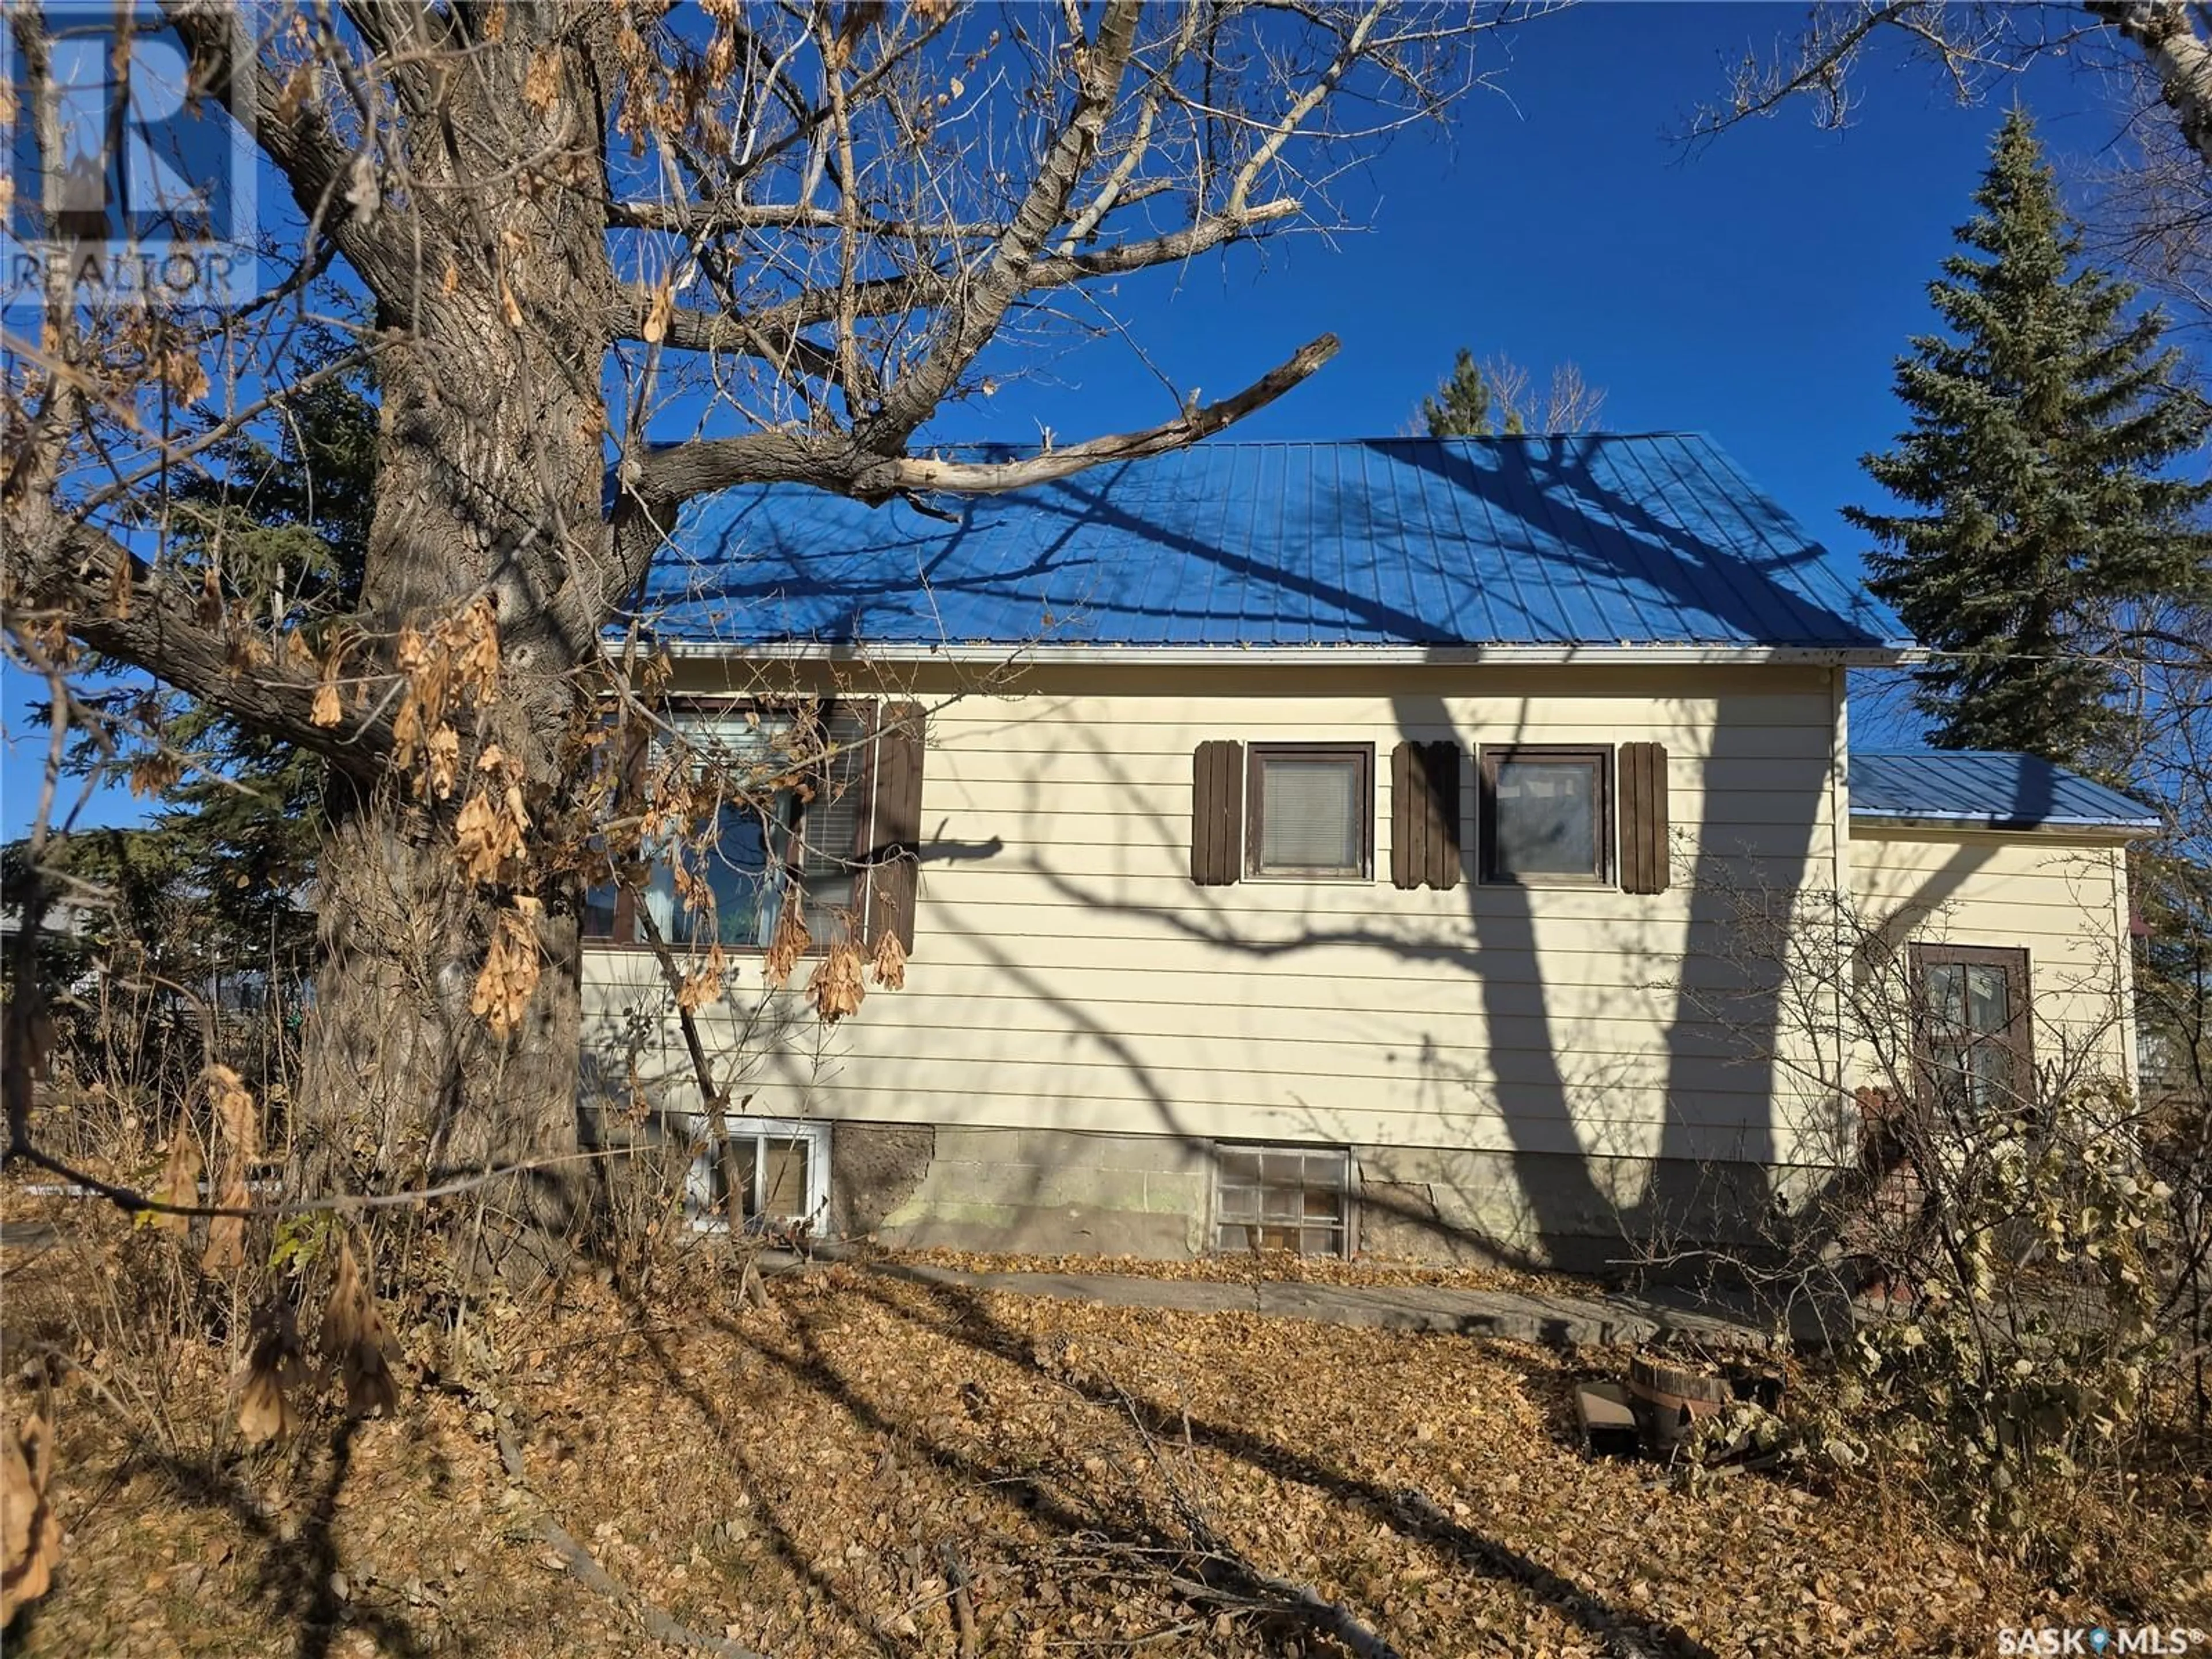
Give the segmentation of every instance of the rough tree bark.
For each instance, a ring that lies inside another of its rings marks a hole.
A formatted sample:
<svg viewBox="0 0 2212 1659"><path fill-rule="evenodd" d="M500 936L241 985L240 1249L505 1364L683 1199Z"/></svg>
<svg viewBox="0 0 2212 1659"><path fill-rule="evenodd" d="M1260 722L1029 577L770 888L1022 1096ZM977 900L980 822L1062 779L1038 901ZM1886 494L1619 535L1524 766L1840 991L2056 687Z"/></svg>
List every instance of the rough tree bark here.
<svg viewBox="0 0 2212 1659"><path fill-rule="evenodd" d="M512 1030L500 1031L471 1006L509 890L472 875L454 852L454 819L473 792L469 767L492 747L519 765L534 829L557 829L574 809L562 738L573 729L607 594L588 552L603 543L604 407L593 369L610 348L603 297L611 289L603 206L591 192L476 190L469 148L492 137L552 168L596 167L594 134L565 99L527 96L533 66L549 52L571 89L589 67L588 44L564 51L520 24L512 46L483 52L438 89L444 131L410 131L410 254L379 289L380 450L362 598L368 669L405 672L394 654L407 629L426 635L484 595L495 607L501 665L496 695L455 722L463 775L444 797L416 777L335 778L316 888L323 960L303 1054L306 1121L319 1174L398 1183L489 1166L535 1164L526 1175L480 1189L489 1224L469 1234L512 1267L554 1263L579 1219L575 1085L580 1037L577 883L550 871L532 873L538 981Z"/></svg>

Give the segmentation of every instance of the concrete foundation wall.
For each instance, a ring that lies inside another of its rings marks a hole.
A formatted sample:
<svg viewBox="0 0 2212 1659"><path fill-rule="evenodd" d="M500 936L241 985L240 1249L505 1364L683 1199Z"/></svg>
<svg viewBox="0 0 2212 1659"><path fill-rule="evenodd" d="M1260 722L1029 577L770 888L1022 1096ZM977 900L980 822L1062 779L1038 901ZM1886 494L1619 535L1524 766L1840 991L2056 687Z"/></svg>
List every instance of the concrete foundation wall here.
<svg viewBox="0 0 2212 1659"><path fill-rule="evenodd" d="M1740 1164L1420 1148L1364 1147L1354 1149L1358 1182L1358 1242L1363 1254L1446 1263L1530 1267L1601 1275L1656 1259L1671 1245L1727 1246L1754 1254L1771 1241L1777 1187L1801 1185L1803 1174Z"/></svg>
<svg viewBox="0 0 2212 1659"><path fill-rule="evenodd" d="M847 1122L836 1125L832 1155L832 1231L894 1245L1038 1254L1097 1254L1187 1260L1212 1243L1213 1146L1173 1137L942 1127L918 1133L907 1126ZM1355 1237L1362 1254L1443 1263L1502 1263L1598 1273L1615 1270L1652 1238L1757 1241L1771 1204L1768 1172L1738 1165L1698 1165L1675 1161L1374 1146L1354 1148Z"/></svg>
<svg viewBox="0 0 2212 1659"><path fill-rule="evenodd" d="M1010 1252L1129 1254L1158 1258L1187 1258L1203 1249L1212 1191L1211 1151L1169 1137L939 1127L928 1165L892 1202L855 1202L852 1215L881 1212L872 1234L885 1244ZM894 1126L840 1124L836 1132L833 1183L843 1186L844 1147L854 1139L863 1145Z"/></svg>

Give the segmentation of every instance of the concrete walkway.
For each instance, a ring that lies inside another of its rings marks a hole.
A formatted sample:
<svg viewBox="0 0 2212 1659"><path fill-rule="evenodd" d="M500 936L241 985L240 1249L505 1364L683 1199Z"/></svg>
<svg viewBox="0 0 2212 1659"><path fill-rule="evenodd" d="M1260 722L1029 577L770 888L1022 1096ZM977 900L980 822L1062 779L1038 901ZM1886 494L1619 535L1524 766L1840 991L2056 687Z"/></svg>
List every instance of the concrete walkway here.
<svg viewBox="0 0 2212 1659"><path fill-rule="evenodd" d="M1649 1296L1607 1294L1582 1298L1434 1286L1341 1285L1290 1281L1231 1282L1099 1273L977 1272L886 1261L853 1263L866 1271L920 1284L1205 1313L1236 1312L1408 1332L1498 1338L1557 1347L1639 1346L1692 1341L1705 1346L1759 1350L1778 1346L1775 1338L1746 1314L1733 1317ZM1792 1333L1798 1342L1819 1341L1818 1325Z"/></svg>

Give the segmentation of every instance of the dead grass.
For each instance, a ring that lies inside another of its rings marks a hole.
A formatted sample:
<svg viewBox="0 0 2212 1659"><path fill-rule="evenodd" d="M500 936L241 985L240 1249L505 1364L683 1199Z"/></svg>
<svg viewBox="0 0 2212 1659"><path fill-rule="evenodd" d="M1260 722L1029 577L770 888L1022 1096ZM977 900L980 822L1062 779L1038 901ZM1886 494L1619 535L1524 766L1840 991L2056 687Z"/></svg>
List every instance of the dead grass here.
<svg viewBox="0 0 2212 1659"><path fill-rule="evenodd" d="M250 1455L210 1447L224 1370L215 1355L173 1382L180 1445L154 1444L93 1352L58 1383L26 1385L23 1363L118 1229L9 1265L4 1289L10 1411L42 1398L59 1428L56 1480L66 1537L62 1577L9 1648L26 1655L459 1653L491 1656L650 1652L631 1613L572 1577L537 1531L549 1510L620 1581L692 1626L775 1655L957 1653L948 1562L969 1576L979 1654L1334 1651L1249 1586L1258 1574L1313 1587L1407 1654L1599 1654L1611 1619L1677 1655L1991 1651L1999 1625L2212 1620L2203 1541L2160 1565L2161 1602L2139 1610L2059 1596L1944 1534L1905 1493L1868 1486L1820 1495L1751 1476L1692 1494L1656 1481L1650 1467L1588 1461L1569 1435L1572 1364L1532 1348L1229 1316L1118 1310L908 1284L851 1264L776 1282L770 1310L743 1312L712 1289L640 1305L587 1285L554 1308L492 1310L481 1329L498 1379L471 1395L410 1347L401 1417L349 1428L324 1411L289 1448ZM2203 1481L2145 1506L2179 1527L2212 1510ZM495 1408L519 1431L529 1483L517 1488L500 1468Z"/></svg>

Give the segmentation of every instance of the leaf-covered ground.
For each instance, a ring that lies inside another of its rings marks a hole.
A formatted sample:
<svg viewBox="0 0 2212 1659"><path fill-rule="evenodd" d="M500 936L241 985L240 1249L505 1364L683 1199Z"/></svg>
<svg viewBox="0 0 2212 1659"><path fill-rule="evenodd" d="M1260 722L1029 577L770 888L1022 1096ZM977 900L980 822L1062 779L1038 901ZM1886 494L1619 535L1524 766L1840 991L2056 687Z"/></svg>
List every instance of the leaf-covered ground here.
<svg viewBox="0 0 2212 1659"><path fill-rule="evenodd" d="M84 1256L71 1244L8 1266L9 1407L46 1402L60 1429L57 1498L68 1534L61 1577L9 1649L27 1655L451 1653L539 1656L654 1651L630 1607L580 1582L540 1528L549 1514L629 1591L693 1627L767 1654L1002 1654L1336 1652L1291 1597L1304 1586L1405 1655L1600 1654L1634 1641L1671 1654L1993 1652L1999 1626L2212 1619L2212 1579L2201 1559L2163 1573L2164 1605L2137 1610L2061 1596L1947 1536L1904 1492L1868 1484L1816 1493L1749 1475L1692 1494L1658 1481L1650 1465L1590 1461L1571 1434L1571 1382L1607 1358L1262 1319L1118 1310L915 1285L849 1266L777 1281L765 1311L700 1286L643 1304L589 1285L557 1306L505 1309L414 1364L400 1418L347 1428L322 1413L287 1450L211 1454L227 1363L215 1349L180 1359L151 1393L126 1354L84 1342L61 1382L27 1385L58 1297L86 1297ZM2202 1485L2146 1503L2143 1536L2171 1552L2177 1502L2212 1502ZM525 1486L508 1479L495 1441L505 1422L527 1468ZM166 1437L130 1455L125 1425L166 1419Z"/></svg>

